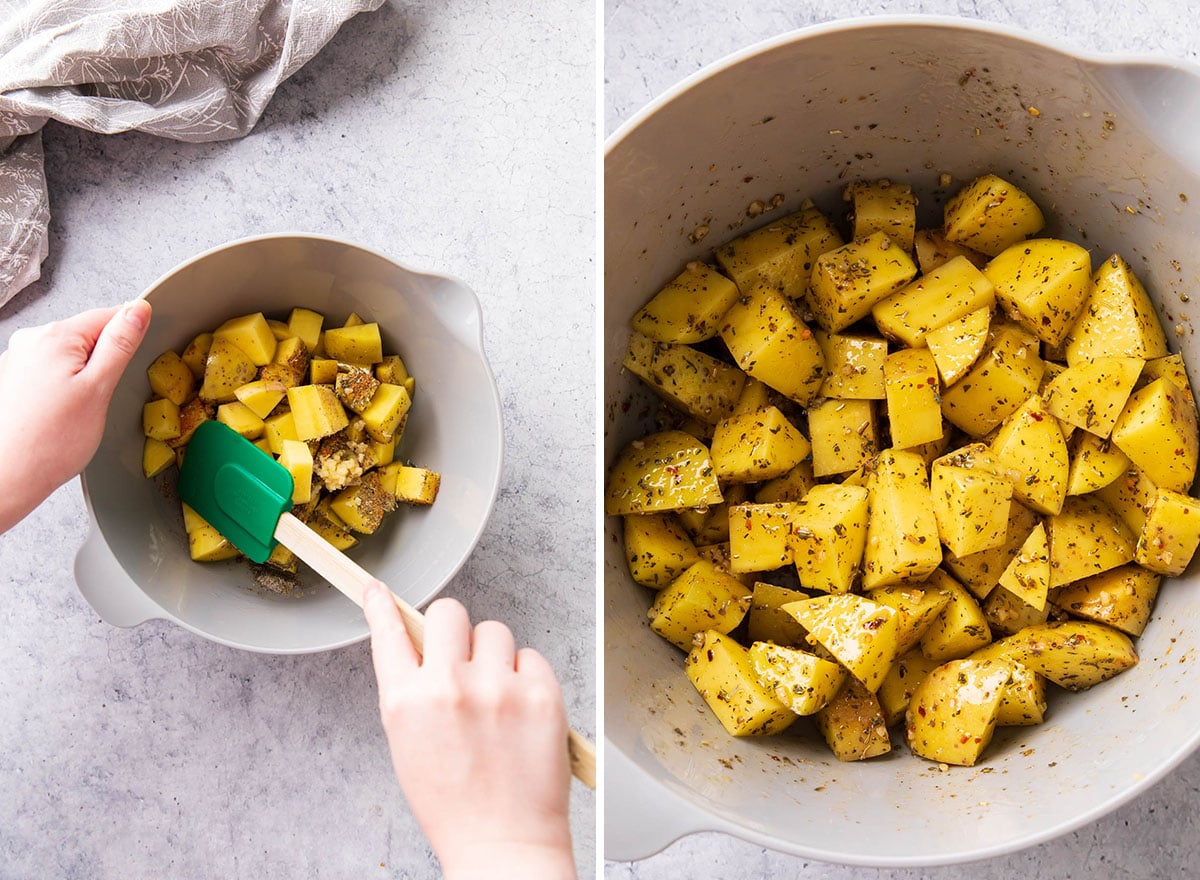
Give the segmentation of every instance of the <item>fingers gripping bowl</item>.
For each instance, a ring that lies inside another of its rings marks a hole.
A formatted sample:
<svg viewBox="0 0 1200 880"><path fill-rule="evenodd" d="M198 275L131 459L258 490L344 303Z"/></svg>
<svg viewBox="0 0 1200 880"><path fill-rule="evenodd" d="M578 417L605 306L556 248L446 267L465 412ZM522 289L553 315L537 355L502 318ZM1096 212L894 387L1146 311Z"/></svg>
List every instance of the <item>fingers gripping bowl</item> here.
<svg viewBox="0 0 1200 880"><path fill-rule="evenodd" d="M1041 196L1051 223L1045 234L1084 242L1097 263L1111 253L1125 254L1150 290L1173 345L1191 366L1200 358L1186 299L1200 279L1191 244L1200 230L1200 168L1191 149L1200 99L1200 71L1134 60L1079 57L1012 31L945 19L873 19L811 29L752 48L703 71L649 107L609 140L605 172L605 454L608 465L626 443L651 431L656 402L620 367L632 314L690 260L707 260L713 246L798 207L806 197L832 209L851 180L889 178L913 183L920 201L918 226L936 225L947 197L972 178L990 170ZM815 735L803 733L774 740L730 739L681 672L681 656L646 629L647 591L630 580L616 518L608 518L605 545L606 718L608 803L606 856L620 859L644 856L691 831L720 830L803 856L867 865L922 865L964 861L1017 849L1068 831L1131 798L1186 757L1200 741L1200 707L1181 697L1200 683L1196 650L1200 601L1189 583L1195 570L1166 582L1139 647L1139 666L1075 699L1054 701L1046 725L998 732L985 766L945 771L899 753L858 764L839 764ZM754 219L780 193L776 213Z"/></svg>
<svg viewBox="0 0 1200 880"><path fill-rule="evenodd" d="M160 279L145 294L155 312L146 338L114 394L101 447L82 477L93 528L76 561L76 579L85 597L107 622L128 627L152 618L168 619L214 641L251 650L286 653L326 650L359 641L369 634L360 610L310 572L301 571L303 588L299 596L281 597L256 588L244 562L192 563L176 497L141 474L140 411L147 397L146 368L164 349L180 350L197 333L235 315L258 311L284 318L297 305L337 317L354 311L379 323L385 347L401 353L418 382L408 427L396 456L418 460L443 474L437 504L390 518L350 555L414 606L427 602L453 578L481 536L498 490L503 441L499 396L482 348L481 310L473 293L457 279L412 271L362 247L314 235L269 235L226 244L193 258Z"/></svg>

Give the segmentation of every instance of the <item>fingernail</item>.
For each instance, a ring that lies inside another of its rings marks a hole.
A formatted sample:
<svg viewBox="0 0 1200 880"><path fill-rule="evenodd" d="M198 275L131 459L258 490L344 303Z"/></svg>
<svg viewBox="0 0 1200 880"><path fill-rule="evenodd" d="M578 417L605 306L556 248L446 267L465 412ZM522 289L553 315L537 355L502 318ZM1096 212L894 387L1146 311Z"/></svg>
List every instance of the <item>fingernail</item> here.
<svg viewBox="0 0 1200 880"><path fill-rule="evenodd" d="M145 300L137 299L124 304L121 309L124 320L137 330L140 331L146 328L149 322L150 312L149 304Z"/></svg>

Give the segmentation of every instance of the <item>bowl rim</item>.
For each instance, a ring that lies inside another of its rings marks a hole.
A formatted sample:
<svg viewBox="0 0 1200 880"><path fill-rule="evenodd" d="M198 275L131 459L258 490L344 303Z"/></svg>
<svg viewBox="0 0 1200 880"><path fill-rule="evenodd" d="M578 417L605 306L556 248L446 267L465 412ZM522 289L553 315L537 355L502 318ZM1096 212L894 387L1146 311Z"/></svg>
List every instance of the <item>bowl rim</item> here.
<svg viewBox="0 0 1200 880"><path fill-rule="evenodd" d="M1007 24L948 15L896 14L838 19L788 31L753 43L710 62L651 99L604 139L604 157L606 161L623 142L654 114L700 84L755 56L786 46L834 34L890 28L931 27L996 36L1100 67L1144 66L1181 72L1195 79L1200 90L1200 63L1178 58L1155 56L1143 53L1108 53L1085 50ZM755 830L707 810L701 803L660 782L605 734L605 747L619 752L634 772L622 769L620 776L634 785L653 786L656 796L682 800L695 812L702 812L705 818L676 834L675 839L704 831L719 831L778 851L831 863L878 868L931 867L974 862L1021 851L1072 832L1135 800L1200 748L1200 728L1154 769L1111 796L1099 798L1094 805L1079 814L1030 833L985 847L938 856L876 856L848 853L825 847L806 845ZM601 448L598 452L601 494L607 466ZM605 389L603 362L597 364L601 390ZM602 266L606 256L602 236L599 254ZM605 516L598 512L603 540ZM601 553L597 564L604 566Z"/></svg>
<svg viewBox="0 0 1200 880"><path fill-rule="evenodd" d="M409 274L454 283L469 295L469 301L477 319L476 334L471 346L481 362L487 381L488 400L494 412L499 431L497 436L496 465L490 487L486 487L485 512L471 536L465 552L453 567L447 571L438 587L421 605L435 600L458 574L476 549L493 514L503 474L506 445L502 404L494 372L488 359L484 343L482 305L473 288L457 275L414 268L371 247L334 236L314 233L282 231L245 236L212 246L176 264L147 285L136 298L150 301L150 296L168 280L214 254L255 242L284 239L317 241L358 250L384 261ZM98 538L114 569L109 576L118 575L126 582L119 588L136 590L138 597L158 609L149 619L167 620L213 643L256 653L287 655L318 653L334 650L359 643L371 637L369 629L358 635L310 646L289 648L272 648L238 642L204 630L170 612L140 586L126 571L107 542L92 503L86 467L78 474L89 521L89 531L79 552L83 552L93 535Z"/></svg>

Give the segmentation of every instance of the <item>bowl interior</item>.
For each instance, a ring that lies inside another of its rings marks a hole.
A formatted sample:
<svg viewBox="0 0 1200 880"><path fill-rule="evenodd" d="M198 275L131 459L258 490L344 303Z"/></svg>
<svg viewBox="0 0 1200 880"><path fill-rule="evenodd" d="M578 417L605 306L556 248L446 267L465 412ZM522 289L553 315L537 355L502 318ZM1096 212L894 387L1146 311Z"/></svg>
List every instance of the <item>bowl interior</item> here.
<svg viewBox="0 0 1200 880"><path fill-rule="evenodd" d="M605 458L610 463L624 443L651 429L654 399L620 367L631 314L689 260L709 258L711 248L810 199L844 218L841 189L853 179L887 177L915 185L923 225L938 224L945 199L967 180L990 170L1028 189L1052 220L1045 234L1067 237L1091 247L1094 264L1117 251L1127 258L1152 292L1170 337L1194 370L1199 354L1185 297L1200 277L1194 242L1200 232L1200 168L1177 145L1194 141L1200 80L1192 69L1076 57L1008 32L944 21L873 22L811 30L758 47L711 69L665 97L614 136L606 154L604 377ZM736 741L725 734L682 673L682 655L645 628L650 593L629 579L615 518L608 518L605 546L606 737L651 779L705 811L714 827L805 856L870 865L931 864L967 860L1018 848L1067 830L1129 798L1184 757L1200 739L1200 703L1185 696L1200 687L1196 656L1200 603L1195 567L1163 586L1152 622L1138 644L1142 662L1132 670L1084 694L1054 693L1045 726L1000 730L981 767L942 771L899 746L888 756L858 764L838 764L814 732ZM775 213L751 220L746 208L780 194L786 199ZM633 808L612 798L613 810Z"/></svg>
<svg viewBox="0 0 1200 880"><path fill-rule="evenodd" d="M410 271L364 248L313 236L270 236L233 243L197 257L161 279L146 294L155 312L146 339L115 393L101 447L84 474L85 493L98 526L113 555L134 583L165 612L196 632L224 643L257 650L284 652L322 650L365 638L368 632L360 610L311 571L301 566L302 591L286 598L256 588L244 560L202 565L190 561L177 498L160 480L146 480L141 473L140 410L148 395L145 367L166 348L181 351L194 336L233 316L258 311L285 320L293 307L307 307L325 313L328 326L338 326L352 310L380 324L385 352L399 353L417 382L410 418L395 457L438 471L443 476L437 502L429 508L400 506L374 535L365 537L349 555L415 606L427 602L450 580L472 550L490 513L499 480L503 440L498 394L482 350L479 306L472 292L456 279Z"/></svg>

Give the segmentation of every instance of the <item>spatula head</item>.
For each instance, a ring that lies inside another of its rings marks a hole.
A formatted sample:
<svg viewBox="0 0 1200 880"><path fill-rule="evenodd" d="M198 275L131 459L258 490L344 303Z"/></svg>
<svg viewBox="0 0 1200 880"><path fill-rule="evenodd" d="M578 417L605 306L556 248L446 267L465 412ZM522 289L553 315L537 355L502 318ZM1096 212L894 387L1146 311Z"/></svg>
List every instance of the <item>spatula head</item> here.
<svg viewBox="0 0 1200 880"><path fill-rule="evenodd" d="M221 422L209 419L198 427L187 447L177 486L180 499L191 507L252 561L262 563L267 559L275 545L274 532L280 516L292 507L293 481L290 473L270 456Z"/></svg>

